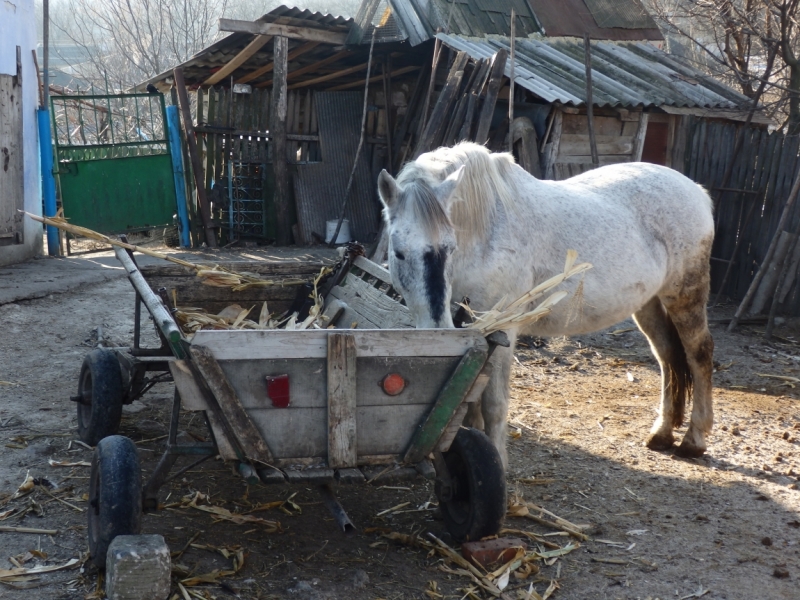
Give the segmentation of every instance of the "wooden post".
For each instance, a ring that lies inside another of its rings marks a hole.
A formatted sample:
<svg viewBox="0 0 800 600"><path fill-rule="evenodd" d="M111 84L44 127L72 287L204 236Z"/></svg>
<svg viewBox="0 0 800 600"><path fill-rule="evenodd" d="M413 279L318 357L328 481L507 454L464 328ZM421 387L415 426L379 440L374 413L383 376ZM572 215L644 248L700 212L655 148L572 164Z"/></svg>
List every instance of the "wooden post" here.
<svg viewBox="0 0 800 600"><path fill-rule="evenodd" d="M203 171L197 146L191 114L189 100L181 67L176 67L173 71L176 88L183 120L189 154L201 215L206 242L209 247L216 247L217 243L209 203L207 198L203 180Z"/></svg>
<svg viewBox="0 0 800 600"><path fill-rule="evenodd" d="M597 149L593 116L593 102L591 52L589 36L585 32L584 37L585 69L586 75L586 105L590 146L593 168L599 167L599 159Z"/></svg>
<svg viewBox="0 0 800 600"><path fill-rule="evenodd" d="M642 112L640 114L639 124L633 142L633 147L631 157L631 162L637 162L641 161L649 117L648 113Z"/></svg>
<svg viewBox="0 0 800 600"><path fill-rule="evenodd" d="M330 333L327 339L328 350L327 361L328 438L328 468L357 467L356 395L356 347L353 335L340 333Z"/></svg>
<svg viewBox="0 0 800 600"><path fill-rule="evenodd" d="M494 55L493 59L489 81L483 105L480 114L477 130L474 141L479 144L485 144L488 140L490 126L499 91L504 75L505 66L508 54L505 49L501 49Z"/></svg>
<svg viewBox="0 0 800 600"><path fill-rule="evenodd" d="M288 170L286 154L287 83L288 56L288 38L283 36L275 36L274 41L274 71L271 112L272 156L275 186L274 199L277 216L277 225L276 240L278 245L285 246L291 244L291 219L289 203L289 191Z"/></svg>
<svg viewBox="0 0 800 600"><path fill-rule="evenodd" d="M513 153L514 142L512 132L512 127L514 119L514 87L515 65L515 21L516 15L513 7L511 13L510 44L510 72L509 95L508 120L509 126L509 134L508 151Z"/></svg>

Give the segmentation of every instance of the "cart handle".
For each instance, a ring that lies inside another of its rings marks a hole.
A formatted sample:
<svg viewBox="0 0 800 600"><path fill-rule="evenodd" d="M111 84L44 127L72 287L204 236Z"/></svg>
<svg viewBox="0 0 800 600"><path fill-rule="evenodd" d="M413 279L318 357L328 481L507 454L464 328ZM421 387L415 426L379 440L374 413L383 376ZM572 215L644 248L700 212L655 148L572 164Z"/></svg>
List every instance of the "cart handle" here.
<svg viewBox="0 0 800 600"><path fill-rule="evenodd" d="M117 258L122 264L126 271L130 282L138 293L158 328L166 340L176 358L181 359L186 358L186 351L184 345L184 339L178 326L161 300L147 283L134 261L123 248L116 247L114 251Z"/></svg>

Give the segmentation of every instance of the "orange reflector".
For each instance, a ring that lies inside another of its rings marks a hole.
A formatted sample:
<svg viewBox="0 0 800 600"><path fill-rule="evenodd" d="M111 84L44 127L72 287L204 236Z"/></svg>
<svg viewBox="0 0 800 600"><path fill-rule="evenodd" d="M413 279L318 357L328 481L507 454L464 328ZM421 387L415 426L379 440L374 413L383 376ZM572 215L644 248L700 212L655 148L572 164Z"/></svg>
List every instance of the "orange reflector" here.
<svg viewBox="0 0 800 600"><path fill-rule="evenodd" d="M395 396L399 394L404 390L406 382L399 374L391 373L386 376L381 382L381 386L385 393L391 396Z"/></svg>

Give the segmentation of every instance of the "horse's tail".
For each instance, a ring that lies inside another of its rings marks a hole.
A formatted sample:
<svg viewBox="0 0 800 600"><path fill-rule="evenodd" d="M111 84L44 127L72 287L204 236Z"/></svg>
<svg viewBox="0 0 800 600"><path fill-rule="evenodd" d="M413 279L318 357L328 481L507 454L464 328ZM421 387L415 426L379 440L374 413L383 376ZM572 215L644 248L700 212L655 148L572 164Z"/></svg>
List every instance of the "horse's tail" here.
<svg viewBox="0 0 800 600"><path fill-rule="evenodd" d="M672 350L671 355L665 362L665 380L666 387L665 392L669 397L673 409L672 412L673 418L672 427L680 427L683 423L688 398L691 397L693 381L684 346L677 329L668 313L665 313L669 340L669 346Z"/></svg>

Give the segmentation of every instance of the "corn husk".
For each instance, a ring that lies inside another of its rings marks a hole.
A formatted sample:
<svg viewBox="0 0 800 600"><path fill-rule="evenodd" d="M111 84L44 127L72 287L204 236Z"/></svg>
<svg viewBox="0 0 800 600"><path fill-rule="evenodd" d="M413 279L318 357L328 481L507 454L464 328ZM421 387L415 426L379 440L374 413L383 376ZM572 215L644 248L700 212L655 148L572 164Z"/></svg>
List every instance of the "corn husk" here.
<svg viewBox="0 0 800 600"><path fill-rule="evenodd" d="M473 321L467 328L476 329L487 335L495 331L529 326L550 313L555 305L569 295L566 291L561 290L553 293L531 310L528 309L531 303L535 302L566 280L577 275L584 273L593 266L589 263L574 264L578 255L576 250L568 250L565 265L563 272L552 277L543 282L513 301L509 302L507 295L502 297L489 311L481 312L472 311L467 305L462 305L472 317Z"/></svg>
<svg viewBox="0 0 800 600"><path fill-rule="evenodd" d="M174 263L195 271L196 275L201 278L203 284L218 287L230 287L234 292L254 287L288 286L299 285L307 282L303 279L291 279L273 280L261 278L254 274L237 272L214 265L199 265L162 253L138 246L119 241L93 230L68 223L63 217L41 217L27 212L21 211L34 220L77 235L122 248Z"/></svg>
<svg viewBox="0 0 800 600"><path fill-rule="evenodd" d="M325 326L322 312L324 301L318 290L318 285L322 278L332 270L328 267L323 267L313 281L314 287L312 294L315 304L310 308L308 317L301 322L297 323L297 312L279 318L270 314L266 300L260 307L257 320L248 318L256 307L244 308L237 304L231 304L215 315L207 313L200 308L190 307L178 307L174 314L176 321L186 335L192 335L197 331L206 329L215 330L233 330L250 329L254 330L275 329L300 330L311 328L321 328Z"/></svg>

